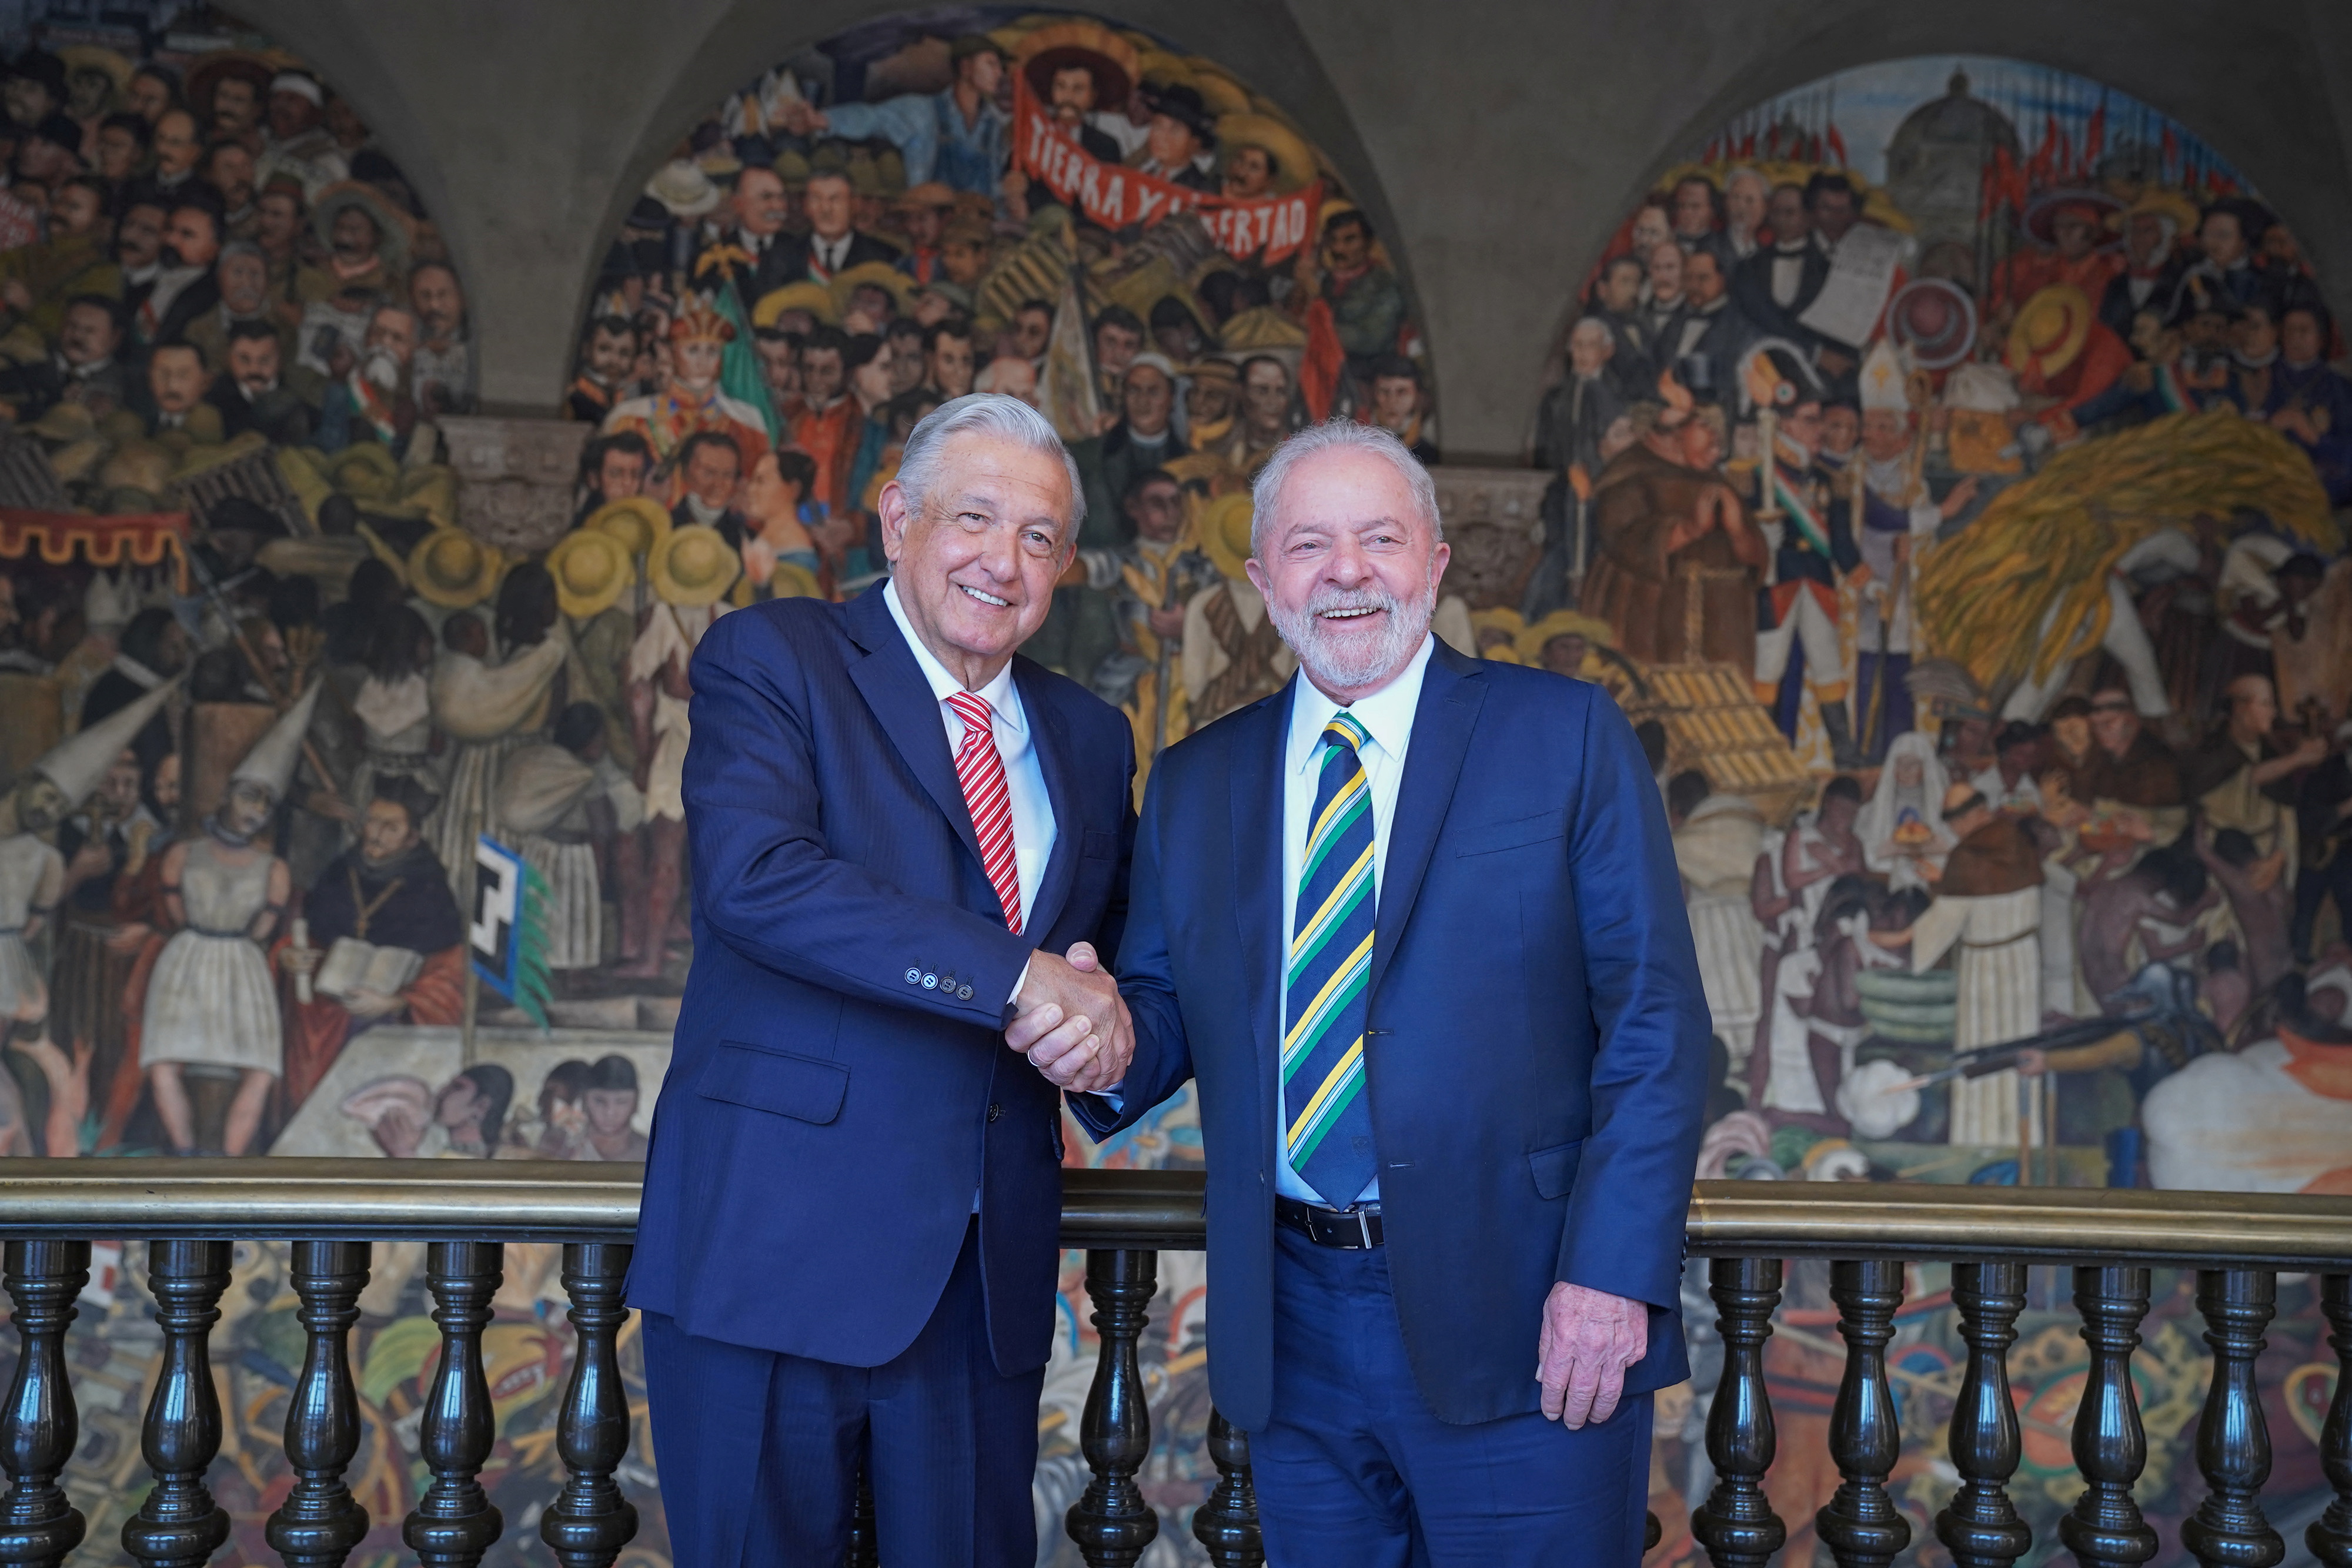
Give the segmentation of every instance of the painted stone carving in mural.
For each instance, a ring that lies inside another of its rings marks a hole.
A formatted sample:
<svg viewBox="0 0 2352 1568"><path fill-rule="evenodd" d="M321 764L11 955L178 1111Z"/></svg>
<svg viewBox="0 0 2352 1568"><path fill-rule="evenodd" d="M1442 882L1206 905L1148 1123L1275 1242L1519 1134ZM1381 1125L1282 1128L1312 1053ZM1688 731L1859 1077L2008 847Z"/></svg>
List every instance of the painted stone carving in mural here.
<svg viewBox="0 0 2352 1568"><path fill-rule="evenodd" d="M1620 226L1580 292L1535 428L1547 488L1545 548L1519 602L1476 612L1486 657L1531 659L1604 681L1652 738L1719 1038L1702 1176L2346 1191L2352 1029L2352 384L2336 366L2345 345L2284 218L2186 128L2097 83L1999 60L1897 61L1832 78L1742 116L1673 167ZM1767 1364L1784 1426L1768 1490L1808 1562L1812 1514L1839 1478L1816 1463L1840 1361L1811 1339L1835 1313L1802 1266ZM2021 1504L2045 1540L2071 1476L2063 1440L2084 1355L2058 1296L2029 1313L2012 1375L2032 1396ZM1904 1501L1920 1540L1950 1489L1936 1477L1962 1346L1933 1279L1906 1317ZM2177 1298L2161 1310L2149 1406L2151 1517L2194 1506L2181 1481L2203 1363ZM1669 1528L1654 1562L1696 1562L1686 1517L1706 1488L1702 1398L1662 1406L1652 1506ZM2275 1418L2285 1490L2318 1485L2313 1413ZM2272 1341L2303 1361L2326 1360L2315 1300L2299 1295ZM1695 1271L1689 1317L1704 1332L1714 1317Z"/></svg>
<svg viewBox="0 0 2352 1568"><path fill-rule="evenodd" d="M1243 571L1249 515L1233 500L1279 439L1306 422L1340 416L1383 423L1434 462L1436 423L1402 285L1368 217L1347 195L1325 155L1224 66L1089 18L981 8L951 25L918 19L869 24L747 84L652 179L606 258L566 411L598 430L587 449L583 517L602 527L648 498L645 528L715 528L740 565L727 602L780 594L854 595L883 568L873 507L908 430L938 402L978 388L1022 396L1050 414L1078 458L1087 501L1080 553L1031 653L1129 711L1145 759L1209 719L1275 688L1290 665Z"/></svg>

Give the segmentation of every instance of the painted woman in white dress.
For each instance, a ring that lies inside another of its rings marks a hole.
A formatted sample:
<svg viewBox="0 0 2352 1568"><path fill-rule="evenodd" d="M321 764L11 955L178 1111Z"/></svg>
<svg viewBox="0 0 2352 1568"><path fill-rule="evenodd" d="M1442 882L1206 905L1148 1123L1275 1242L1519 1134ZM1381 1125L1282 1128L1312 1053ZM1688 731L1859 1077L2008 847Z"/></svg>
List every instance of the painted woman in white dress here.
<svg viewBox="0 0 2352 1568"><path fill-rule="evenodd" d="M296 760L321 686L314 685L262 738L231 776L225 798L199 837L176 843L167 852L161 873L165 916L179 927L161 953L150 984L141 1040L141 1062L174 1154L196 1153L196 1134L183 1071L191 1064L235 1069L240 1079L223 1127L221 1152L232 1157L250 1153L270 1091L283 1071L282 1019L266 951L289 900L290 878L287 863L257 842L291 782Z"/></svg>

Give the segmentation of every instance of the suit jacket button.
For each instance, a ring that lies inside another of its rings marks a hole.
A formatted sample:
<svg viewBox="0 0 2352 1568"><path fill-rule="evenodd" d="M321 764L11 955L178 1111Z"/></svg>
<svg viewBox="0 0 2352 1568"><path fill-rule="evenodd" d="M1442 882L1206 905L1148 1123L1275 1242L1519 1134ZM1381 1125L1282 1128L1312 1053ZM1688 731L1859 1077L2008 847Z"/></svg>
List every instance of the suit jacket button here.
<svg viewBox="0 0 2352 1568"><path fill-rule="evenodd" d="M905 973L906 982L911 985L920 985L922 977L922 972L919 968L910 967Z"/></svg>
<svg viewBox="0 0 2352 1568"><path fill-rule="evenodd" d="M935 989L939 984L936 973L925 973L922 977L921 983L926 989Z"/></svg>
<svg viewBox="0 0 2352 1568"><path fill-rule="evenodd" d="M1001 1117L1003 1111L1002 1103L991 1103L987 1109L987 1121L992 1124L995 1122Z"/></svg>
<svg viewBox="0 0 2352 1568"><path fill-rule="evenodd" d="M973 986L966 982L959 987L956 994L959 1000L970 1000L974 995Z"/></svg>

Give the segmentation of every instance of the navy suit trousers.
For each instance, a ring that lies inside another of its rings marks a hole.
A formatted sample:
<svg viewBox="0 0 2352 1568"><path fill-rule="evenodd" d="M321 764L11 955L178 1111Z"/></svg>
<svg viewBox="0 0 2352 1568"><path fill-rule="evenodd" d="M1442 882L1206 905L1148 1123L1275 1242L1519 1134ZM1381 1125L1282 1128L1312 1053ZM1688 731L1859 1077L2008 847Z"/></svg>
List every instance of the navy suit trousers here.
<svg viewBox="0 0 2352 1568"><path fill-rule="evenodd" d="M864 1463L874 1491L880 1561L935 1568L1026 1568L1036 1560L1036 1527L1032 1500L1043 1367L1008 1377L996 1371L984 1317L975 1222L933 1314L908 1350L880 1367L852 1367L692 1336L665 1314L644 1313L644 1343L653 1431L674 1562L697 1568L840 1568L848 1537L857 1470Z"/></svg>
<svg viewBox="0 0 2352 1568"><path fill-rule="evenodd" d="M1419 1393L1399 1324L1385 1249L1346 1251L1322 1248L1287 1229L1278 1229L1275 1270L1273 1400L1269 1427L1252 1436L1252 1457L1268 1563L1293 1568L1633 1568L1643 1555L1653 1402L1648 1394L1626 1397L1609 1421L1571 1431L1535 1412L1464 1426L1440 1422ZM1536 1374L1537 1345L1525 1347L1530 1378Z"/></svg>

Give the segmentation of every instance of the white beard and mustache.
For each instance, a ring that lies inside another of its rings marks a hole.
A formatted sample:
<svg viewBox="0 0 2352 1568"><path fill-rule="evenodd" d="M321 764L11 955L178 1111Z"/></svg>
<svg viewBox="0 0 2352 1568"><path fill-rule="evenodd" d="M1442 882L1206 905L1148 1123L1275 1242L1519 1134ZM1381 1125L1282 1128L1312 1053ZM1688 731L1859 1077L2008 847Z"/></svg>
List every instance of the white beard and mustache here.
<svg viewBox="0 0 2352 1568"><path fill-rule="evenodd" d="M1300 612L1288 611L1268 594L1266 609L1281 636L1318 686L1327 691L1364 687L1398 667L1424 640L1433 613L1437 584L1433 575L1424 589L1409 600L1398 599L1376 581L1369 581L1349 591L1328 587L1318 590ZM1321 618L1326 612L1345 609L1386 610L1386 630L1372 643L1357 651L1341 651L1328 645L1333 625Z"/></svg>

